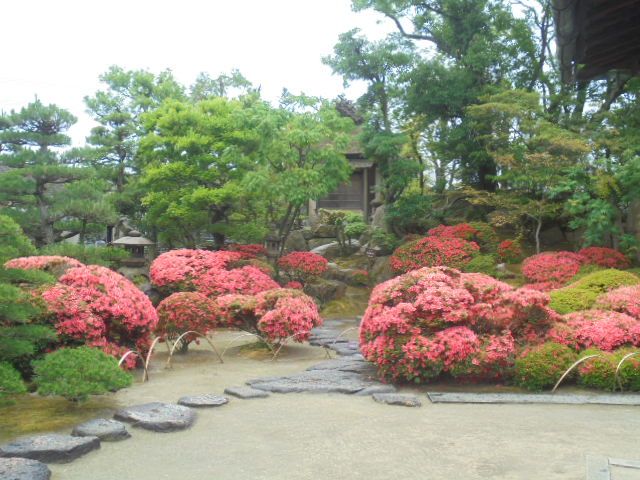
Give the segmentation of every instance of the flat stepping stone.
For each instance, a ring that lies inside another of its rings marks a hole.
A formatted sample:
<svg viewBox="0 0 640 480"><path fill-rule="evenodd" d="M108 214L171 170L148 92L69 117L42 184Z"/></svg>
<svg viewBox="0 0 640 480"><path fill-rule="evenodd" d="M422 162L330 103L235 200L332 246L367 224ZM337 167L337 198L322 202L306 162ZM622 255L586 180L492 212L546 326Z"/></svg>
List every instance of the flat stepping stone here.
<svg viewBox="0 0 640 480"><path fill-rule="evenodd" d="M45 464L39 461L25 458L0 458L0 479L13 480L49 480L51 477L51 472Z"/></svg>
<svg viewBox="0 0 640 480"><path fill-rule="evenodd" d="M640 405L640 394L597 394L593 395L579 394L553 394L549 393L533 394L507 393L465 393L443 392L428 392L427 395L432 403L469 403L492 404L589 404L616 405Z"/></svg>
<svg viewBox="0 0 640 480"><path fill-rule="evenodd" d="M379 384L377 385L373 385L355 393L355 395L360 396L367 396L375 394L384 393L393 393L397 392L397 388L392 385L386 384Z"/></svg>
<svg viewBox="0 0 640 480"><path fill-rule="evenodd" d="M326 369L322 370L312 370L277 378L267 378L263 381L257 380L252 381L251 386L256 389L279 393L309 392L320 393L339 393L352 394L379 383L370 380L357 373L351 372L347 372L331 369Z"/></svg>
<svg viewBox="0 0 640 480"><path fill-rule="evenodd" d="M74 428L71 434L78 437L84 437L93 436L97 437L102 441L118 441L127 439L131 437L124 424L116 420L108 419L94 419L79 425Z"/></svg>
<svg viewBox="0 0 640 480"><path fill-rule="evenodd" d="M138 427L153 431L162 433L176 431L186 429L192 426L196 418L196 412L185 406L174 404L155 402L143 404L130 407L117 411L113 418L127 422L132 423L134 427Z"/></svg>
<svg viewBox="0 0 640 480"><path fill-rule="evenodd" d="M227 397L210 394L204 394L200 395L184 396L178 400L178 404L183 405L189 407L201 408L206 407L216 407L221 406L228 403L228 399Z"/></svg>
<svg viewBox="0 0 640 480"><path fill-rule="evenodd" d="M341 359L328 360L307 368L308 371L317 370L337 370L347 372L361 373L371 375L375 375L377 371L376 367L372 364L365 361L348 359L341 358Z"/></svg>
<svg viewBox="0 0 640 480"><path fill-rule="evenodd" d="M69 435L51 434L24 438L0 447L0 457L18 457L36 460L46 463L68 463L93 450L100 448L100 441L98 437L77 437Z"/></svg>
<svg viewBox="0 0 640 480"><path fill-rule="evenodd" d="M373 399L377 402L386 404L391 405L396 405L410 407L420 407L423 405L417 396L411 395L402 394L394 393L377 393L373 395Z"/></svg>
<svg viewBox="0 0 640 480"><path fill-rule="evenodd" d="M224 393L243 399L264 398L270 396L267 392L263 390L254 388L251 386L235 386L233 387L229 387L224 390Z"/></svg>

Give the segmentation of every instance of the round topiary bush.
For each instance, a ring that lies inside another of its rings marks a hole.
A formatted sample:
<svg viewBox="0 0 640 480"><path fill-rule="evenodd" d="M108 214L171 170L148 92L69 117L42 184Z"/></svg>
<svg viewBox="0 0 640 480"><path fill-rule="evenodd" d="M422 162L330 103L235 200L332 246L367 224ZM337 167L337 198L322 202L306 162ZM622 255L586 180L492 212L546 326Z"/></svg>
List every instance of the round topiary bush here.
<svg viewBox="0 0 640 480"><path fill-rule="evenodd" d="M515 383L518 385L530 390L539 391L554 386L567 369L577 360L577 354L567 346L557 343L549 342L531 348L524 351L515 361Z"/></svg>
<svg viewBox="0 0 640 480"><path fill-rule="evenodd" d="M614 391L617 387L617 383L615 373L618 361L618 355L597 349L588 349L581 353L580 359L590 355L599 355L584 361L578 367L578 383L583 386L601 390Z"/></svg>
<svg viewBox="0 0 640 480"><path fill-rule="evenodd" d="M130 386L132 382L132 376L120 368L116 359L97 349L85 347L77 348L63 348L47 355L41 360L33 362L35 375L34 381L38 388L38 393L42 395L59 395L73 401L85 400L89 395L98 395L118 390Z"/></svg>
<svg viewBox="0 0 640 480"><path fill-rule="evenodd" d="M475 243L455 237L441 237L429 236L421 239L409 242L397 248L391 257L390 264L394 271L404 273L424 267L445 266L460 269L467 265L479 251L479 246Z"/></svg>
<svg viewBox="0 0 640 480"><path fill-rule="evenodd" d="M526 279L531 283L546 282L553 282L559 286L567 282L579 272L582 262L582 258L575 253L564 251L558 252L545 252L526 258L522 265L522 272Z"/></svg>
<svg viewBox="0 0 640 480"><path fill-rule="evenodd" d="M588 310L571 313L566 315L550 329L547 335L549 340L569 346L578 351L593 347L606 351L610 351L625 345L631 345L636 346L640 345L640 322L626 314L611 311L595 310Z"/></svg>
<svg viewBox="0 0 640 480"><path fill-rule="evenodd" d="M549 306L559 314L565 314L578 311L590 309L600 294L587 289L577 288L564 288L549 292L551 301Z"/></svg>
<svg viewBox="0 0 640 480"><path fill-rule="evenodd" d="M0 400L7 395L25 393L27 390L20 374L12 365L6 362L0 362Z"/></svg>
<svg viewBox="0 0 640 480"><path fill-rule="evenodd" d="M580 250L577 254L582 257L585 264L593 264L608 268L621 269L629 268L630 263L627 257L620 252L611 248L603 247L588 247Z"/></svg>
<svg viewBox="0 0 640 480"><path fill-rule="evenodd" d="M427 236L443 238L456 238L471 241L478 234L478 230L469 224L467 223L462 223L452 226L440 225L431 229L427 232Z"/></svg>
<svg viewBox="0 0 640 480"><path fill-rule="evenodd" d="M393 380L426 381L444 372L453 376L477 379L507 377L515 349L514 340L540 337L558 316L547 307L549 298L546 294L527 289L515 289L486 275L477 273L464 273L444 267L415 270L394 278L375 287L360 326L361 349L365 357L376 364L382 375Z"/></svg>
<svg viewBox="0 0 640 480"><path fill-rule="evenodd" d="M606 270L600 270L586 275L568 286L570 288L585 289L600 294L624 286L640 285L640 278L629 272L613 269Z"/></svg>
<svg viewBox="0 0 640 480"><path fill-rule="evenodd" d="M214 301L197 292L177 292L162 300L158 306L157 311L159 320L155 330L156 335L164 336L173 340L188 331L194 331L205 335L217 324L219 313ZM185 336L182 340L183 351L188 348L188 344L199 338L194 334Z"/></svg>
<svg viewBox="0 0 640 480"><path fill-rule="evenodd" d="M328 261L320 255L310 252L293 252L281 257L278 261L278 266L287 276L291 280L299 281L303 283L314 277L321 275L328 269Z"/></svg>
<svg viewBox="0 0 640 480"><path fill-rule="evenodd" d="M99 347L111 354L118 356L128 349L136 349L142 352L147 350L151 341L151 334L157 325L158 319L156 311L147 296L125 277L105 267L97 266L84 266L70 269L59 279L59 283L43 292L42 297L53 316L54 324L63 342L76 345L80 342L92 346Z"/></svg>
<svg viewBox="0 0 640 480"><path fill-rule="evenodd" d="M595 309L610 310L626 314L640 320L640 285L634 285L636 286L622 287L610 291L599 296L594 305Z"/></svg>
<svg viewBox="0 0 640 480"><path fill-rule="evenodd" d="M6 268L28 270L41 270L51 274L57 277L63 275L68 269L85 266L84 264L74 258L63 256L52 255L48 256L39 256L21 257L10 260L4 264Z"/></svg>

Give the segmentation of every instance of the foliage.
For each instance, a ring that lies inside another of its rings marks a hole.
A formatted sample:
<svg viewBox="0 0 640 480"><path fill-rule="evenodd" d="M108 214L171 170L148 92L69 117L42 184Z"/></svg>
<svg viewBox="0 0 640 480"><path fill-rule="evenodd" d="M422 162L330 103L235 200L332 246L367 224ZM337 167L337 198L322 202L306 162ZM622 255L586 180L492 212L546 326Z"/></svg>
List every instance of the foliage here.
<svg viewBox="0 0 640 480"><path fill-rule="evenodd" d="M290 279L299 281L303 284L313 278L323 274L327 269L328 261L320 255L310 252L293 252L281 257L278 261L278 265Z"/></svg>
<svg viewBox="0 0 640 480"><path fill-rule="evenodd" d="M494 255L478 255L472 259L462 268L466 272L472 272L481 273L492 276L496 276L497 272L496 267L496 261Z"/></svg>
<svg viewBox="0 0 640 480"><path fill-rule="evenodd" d="M529 257L525 259L522 265L522 272L526 279L531 282L552 282L558 285L562 285L568 281L579 272L581 265L581 259L576 253L560 251L561 252L546 252Z"/></svg>
<svg viewBox="0 0 640 480"><path fill-rule="evenodd" d="M470 222L469 225L471 228L475 229L475 233L472 239L480 246L481 252L485 253L496 254L499 242L495 229L489 223L476 221L474 222Z"/></svg>
<svg viewBox="0 0 640 480"><path fill-rule="evenodd" d="M500 242L497 248L497 254L500 261L507 263L515 263L519 262L522 257L522 249L518 241L514 240L505 240Z"/></svg>
<svg viewBox="0 0 640 480"><path fill-rule="evenodd" d="M156 335L163 336L174 340L180 335L189 331L194 331L206 335L217 324L218 316L216 303L198 292L176 292L163 300L157 305L158 323L154 331ZM184 346L197 339L197 336L187 335L181 340Z"/></svg>
<svg viewBox="0 0 640 480"><path fill-rule="evenodd" d="M395 272L406 272L420 268L430 266L446 266L454 268L461 268L468 264L479 251L479 246L474 242L467 241L456 237L451 238L430 236L407 243L399 247L394 251L390 261L391 266Z"/></svg>
<svg viewBox="0 0 640 480"><path fill-rule="evenodd" d="M552 341L566 345L578 351L592 347L596 347L609 352L624 345L640 346L640 321L628 315L618 312L599 310L585 310L564 315L548 333L548 338Z"/></svg>
<svg viewBox="0 0 640 480"><path fill-rule="evenodd" d="M25 393L27 390L20 374L11 364L4 362L0 362L0 400L7 395Z"/></svg>
<svg viewBox="0 0 640 480"><path fill-rule="evenodd" d="M384 251L392 252L398 245L399 241L397 237L392 234L385 231L381 228L375 227L371 229L371 243Z"/></svg>
<svg viewBox="0 0 640 480"><path fill-rule="evenodd" d="M83 266L85 265L74 258L63 256L52 255L52 256L45 255L43 256L39 256L21 257L13 259L5 263L5 268L13 269L32 270L42 270L57 277L65 273L68 269Z"/></svg>
<svg viewBox="0 0 640 480"><path fill-rule="evenodd" d="M640 358L637 356L633 356L626 359L620 368L619 373L619 377L624 388L633 391L640 391ZM618 352L620 360L627 354L632 352L623 349Z"/></svg>
<svg viewBox="0 0 640 480"><path fill-rule="evenodd" d="M46 256L60 256L73 258L86 265L99 265L107 267L117 267L124 260L130 257L130 253L121 248L82 245L64 242L46 246L40 249L39 253Z"/></svg>
<svg viewBox="0 0 640 480"><path fill-rule="evenodd" d="M267 250L263 245L257 244L234 244L236 243L228 245L228 250L238 252L244 255L244 257L249 259L258 257L262 257L267 255Z"/></svg>
<svg viewBox="0 0 640 480"><path fill-rule="evenodd" d="M599 355L585 361L578 366L578 383L583 386L603 390L613 391L618 387L615 375L619 356L615 354L596 349L587 349L580 354L580 359L590 355Z"/></svg>
<svg viewBox="0 0 640 480"><path fill-rule="evenodd" d="M553 386L559 379L564 372L574 363L577 358L575 352L568 347L557 343L550 342L530 348L524 351L515 361L515 383L530 390L539 391Z"/></svg>
<svg viewBox="0 0 640 480"><path fill-rule="evenodd" d="M628 258L616 250L605 247L596 247L592 246L581 249L578 253L583 259L583 262L587 264L594 264L603 267L617 269L624 269L629 267L630 265Z"/></svg>
<svg viewBox="0 0 640 480"><path fill-rule="evenodd" d="M433 211L433 198L420 192L406 192L397 199L398 200L387 207L386 218L388 225L401 234L410 234L412 233L421 234L425 233L431 223L430 217Z"/></svg>
<svg viewBox="0 0 640 480"><path fill-rule="evenodd" d="M626 314L640 320L640 285L626 286L613 289L600 295L594 304L594 308L605 310L610 310Z"/></svg>
<svg viewBox="0 0 640 480"><path fill-rule="evenodd" d="M599 293L588 289L568 287L556 290L553 290L549 293L551 301L549 306L559 314L565 314L578 311L590 309L598 297Z"/></svg>
<svg viewBox="0 0 640 480"><path fill-rule="evenodd" d="M603 293L619 287L636 285L640 284L640 277L629 272L612 269L598 271L588 274L568 286L571 288L577 288L584 289L599 293Z"/></svg>
<svg viewBox="0 0 640 480"><path fill-rule="evenodd" d="M86 400L89 395L99 395L118 390L130 386L132 382L132 376L119 368L117 360L97 349L86 347L64 348L48 354L41 360L34 362L34 368L35 374L34 381L38 388L38 393L42 395L60 395L71 401L79 401Z"/></svg>
<svg viewBox="0 0 640 480"><path fill-rule="evenodd" d="M414 381L427 381L443 372L466 378L501 378L508 376L515 351L515 341L522 339L539 338L557 316L547 307L549 299L546 294L527 289L515 289L486 275L475 273L464 273L444 267L435 267L411 271L381 284L374 288L360 328L361 349L365 357L376 364L381 374L387 378Z"/></svg>

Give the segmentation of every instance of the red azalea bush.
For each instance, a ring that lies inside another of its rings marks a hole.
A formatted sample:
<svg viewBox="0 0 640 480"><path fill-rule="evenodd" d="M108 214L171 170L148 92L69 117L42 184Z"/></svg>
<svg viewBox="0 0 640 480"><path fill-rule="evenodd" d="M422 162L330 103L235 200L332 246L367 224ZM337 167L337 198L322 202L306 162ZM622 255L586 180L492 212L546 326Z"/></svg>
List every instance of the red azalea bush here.
<svg viewBox="0 0 640 480"><path fill-rule="evenodd" d="M497 250L497 254L500 261L507 263L516 263L521 259L522 255L522 249L520 245L517 241L513 240L504 240L498 245Z"/></svg>
<svg viewBox="0 0 640 480"><path fill-rule="evenodd" d="M37 256L21 257L10 260L3 265L7 268L14 269L31 270L33 269L42 270L57 276L61 275L70 268L81 267L85 265L77 260L70 257L52 255L54 256Z"/></svg>
<svg viewBox="0 0 640 480"><path fill-rule="evenodd" d="M622 287L615 289L603 294L597 298L594 307L595 309L610 310L626 314L636 319L640 320L640 285Z"/></svg>
<svg viewBox="0 0 640 480"><path fill-rule="evenodd" d="M310 252L293 252L281 257L278 261L278 265L290 279L304 282L311 277L318 276L326 272L328 261L320 255Z"/></svg>
<svg viewBox="0 0 640 480"><path fill-rule="evenodd" d="M303 288L303 284L297 281L288 281L283 287L283 288L292 289L302 290Z"/></svg>
<svg viewBox="0 0 640 480"><path fill-rule="evenodd" d="M233 294L240 294L253 295L263 291L279 288L279 285L268 275L261 270L253 266L247 266L229 270L212 270L194 279L193 284L196 290L210 298L214 298L220 295Z"/></svg>
<svg viewBox="0 0 640 480"><path fill-rule="evenodd" d="M293 289L279 288L259 293L255 296L241 295L224 295L217 298L216 302L222 319L227 326L235 326L261 335L268 341L273 343L281 341L291 336L296 341L301 342L307 339L311 329L323 323L314 300L299 290Z"/></svg>
<svg viewBox="0 0 640 480"><path fill-rule="evenodd" d="M394 271L404 273L424 267L445 266L455 268L461 268L468 264L479 251L479 247L476 243L454 237L441 237L429 236L418 240L401 245L393 253L390 260L390 265Z"/></svg>
<svg viewBox="0 0 640 480"><path fill-rule="evenodd" d="M457 225L451 226L440 225L431 229L427 232L427 236L443 238L456 238L466 240L472 240L478 233L477 229L466 223L462 223Z"/></svg>
<svg viewBox="0 0 640 480"><path fill-rule="evenodd" d="M578 273L582 264L582 257L575 253L566 251L561 251L557 252L545 252L526 258L522 265L522 272L526 279L531 283L544 282L551 282L559 284L563 284L567 282Z"/></svg>
<svg viewBox="0 0 640 480"><path fill-rule="evenodd" d="M161 336L166 335L169 339L174 339L188 331L195 331L202 334L206 334L216 326L219 314L215 302L198 292L177 292L162 300L157 307L158 323L155 329L155 333ZM184 346L196 339L196 335L186 335L182 342Z"/></svg>
<svg viewBox="0 0 640 480"><path fill-rule="evenodd" d="M571 313L563 316L561 320L548 332L547 337L552 341L569 346L578 351L593 347L606 351L611 351L624 345L640 346L640 321L628 315L622 313L602 310L586 310Z"/></svg>
<svg viewBox="0 0 640 480"><path fill-rule="evenodd" d="M257 244L231 244L227 247L229 251L239 252L246 258L254 258L267 255L267 249L263 245Z"/></svg>
<svg viewBox="0 0 640 480"><path fill-rule="evenodd" d="M65 343L81 342L93 347L100 347L106 352L119 354L129 348L144 351L149 348L151 332L156 328L158 320L156 312L147 296L125 277L105 267L97 266L83 266L70 269L59 279L59 283L44 291L42 296L49 310L53 314L56 328Z"/></svg>
<svg viewBox="0 0 640 480"><path fill-rule="evenodd" d="M558 317L548 308L549 298L546 294L527 289L515 289L486 275L477 273L464 273L444 267L414 270L383 283L374 288L360 327L360 338L363 355L378 366L381 373L388 378L421 381L433 378L444 372L453 376L477 379L500 378L507 375L515 354L515 341L519 339L540 338L546 330Z"/></svg>
<svg viewBox="0 0 640 480"><path fill-rule="evenodd" d="M629 268L630 264L629 260L620 252L614 249L605 247L588 247L580 250L578 254L582 259L583 263L588 264L592 264L607 268L624 269Z"/></svg>

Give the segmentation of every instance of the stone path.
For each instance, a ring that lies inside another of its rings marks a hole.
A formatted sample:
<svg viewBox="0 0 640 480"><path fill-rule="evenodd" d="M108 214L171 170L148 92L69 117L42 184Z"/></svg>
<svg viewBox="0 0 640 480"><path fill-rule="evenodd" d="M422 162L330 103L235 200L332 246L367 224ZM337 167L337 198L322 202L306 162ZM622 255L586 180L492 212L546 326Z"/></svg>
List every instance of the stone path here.
<svg viewBox="0 0 640 480"><path fill-rule="evenodd" d="M542 393L538 394L506 393L479 393L445 392L428 392L427 395L432 403L467 403L490 404L560 404L583 405L587 404L614 405L628 405L635 406L640 405L640 394L599 394L595 395L581 394L560 394Z"/></svg>
<svg viewBox="0 0 640 480"><path fill-rule="evenodd" d="M157 402L144 404L130 407L117 411L113 418L131 423L134 427L138 427L157 432L169 432L186 429L192 426L196 419L196 413L191 408L180 405Z"/></svg>
<svg viewBox="0 0 640 480"><path fill-rule="evenodd" d="M131 436L127 430L125 425L117 420L107 419L94 419L77 426L73 429L72 434L73 436L84 437L98 437L102 441L118 441L127 439Z"/></svg>
<svg viewBox="0 0 640 480"><path fill-rule="evenodd" d="M586 477L587 480L609 480L623 477L626 479L640 479L640 460L633 460L614 458L610 458L603 456L596 456L588 455L586 461L587 466Z"/></svg>
<svg viewBox="0 0 640 480"><path fill-rule="evenodd" d="M77 437L69 435L51 434L38 436L23 438L0 447L0 457L17 457L30 459L48 463L68 463L93 450L100 448L100 442L99 438L94 436L88 437Z"/></svg>

